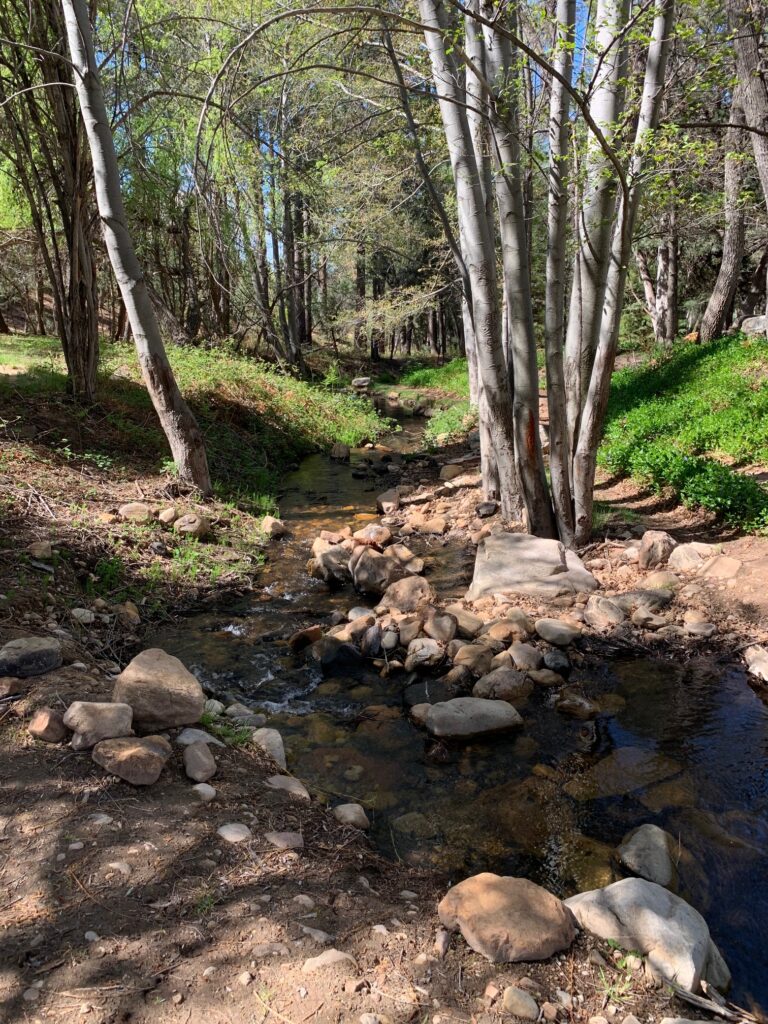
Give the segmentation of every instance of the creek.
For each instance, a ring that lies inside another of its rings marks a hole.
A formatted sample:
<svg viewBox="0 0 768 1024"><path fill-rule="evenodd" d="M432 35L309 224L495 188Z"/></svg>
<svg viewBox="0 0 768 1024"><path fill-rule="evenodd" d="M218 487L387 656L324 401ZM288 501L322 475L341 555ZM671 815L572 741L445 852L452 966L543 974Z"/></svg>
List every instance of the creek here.
<svg viewBox="0 0 768 1024"><path fill-rule="evenodd" d="M233 605L185 618L154 636L152 643L183 659L211 694L265 711L284 737L291 772L329 802L360 801L372 819L371 839L383 853L457 881L479 869L527 876L564 896L616 879L614 849L629 830L648 821L660 825L680 840L679 892L702 913L734 976L732 997L744 1006L768 1007L768 710L748 686L741 670L705 661L686 663L630 657L574 671L572 677L609 710L594 721L578 721L553 710L553 694L538 687L521 710L525 727L517 734L453 746L432 742L410 722L404 707L404 675L382 678L371 667L325 674L289 653L284 639L294 631L316 622L327 625L331 612L369 603L350 591L332 592L305 572L311 542L319 533L372 517L376 495L390 485L388 475L361 474L377 453L358 449L347 464L314 454L286 476L279 509L292 535L270 546L261 591ZM450 539L408 540L426 563L425 575L444 601L462 597L471 576L474 552ZM415 419L385 441L394 453L418 450L422 427Z"/></svg>

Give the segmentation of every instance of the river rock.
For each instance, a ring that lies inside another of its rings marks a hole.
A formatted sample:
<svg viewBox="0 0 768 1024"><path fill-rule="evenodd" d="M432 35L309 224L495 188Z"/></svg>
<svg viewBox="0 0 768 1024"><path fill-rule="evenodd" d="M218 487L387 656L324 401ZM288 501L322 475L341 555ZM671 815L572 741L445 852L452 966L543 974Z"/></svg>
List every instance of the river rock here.
<svg viewBox="0 0 768 1024"><path fill-rule="evenodd" d="M581 927L600 938L614 940L623 949L637 951L647 958L648 967L657 977L674 981L682 987L694 992L698 991L702 978L722 986L727 969L711 939L706 922L700 914L683 900L656 883L639 878L631 878L569 898L566 903Z"/></svg>
<svg viewBox="0 0 768 1024"><path fill-rule="evenodd" d="M74 733L71 744L73 750L88 750L101 740L133 735L132 726L133 710L127 703L89 702L75 701L68 708L63 717L63 724Z"/></svg>
<svg viewBox="0 0 768 1024"><path fill-rule="evenodd" d="M46 637L25 637L9 641L0 650L0 677L7 676L22 678L40 675L59 668L63 661L61 645L58 640Z"/></svg>
<svg viewBox="0 0 768 1024"><path fill-rule="evenodd" d="M340 823L354 827L362 830L366 830L370 828L370 822L364 809L360 804L354 803L349 803L335 806L332 812L334 816Z"/></svg>
<svg viewBox="0 0 768 1024"><path fill-rule="evenodd" d="M303 973L312 973L329 967L343 965L351 965L355 968L356 964L354 957L349 954L334 948L331 948L314 957L307 959L302 966Z"/></svg>
<svg viewBox="0 0 768 1024"><path fill-rule="evenodd" d="M509 653L516 669L523 671L539 669L542 665L544 660L540 651L532 645L520 642L513 642L509 648Z"/></svg>
<svg viewBox="0 0 768 1024"><path fill-rule="evenodd" d="M562 650L556 649L545 651L543 659L545 668L560 675L566 675L570 672L571 666L568 656Z"/></svg>
<svg viewBox="0 0 768 1024"><path fill-rule="evenodd" d="M283 537L288 533L288 529L285 523L280 519L270 515L265 515L261 522L261 530L263 534L271 539L279 539Z"/></svg>
<svg viewBox="0 0 768 1024"><path fill-rule="evenodd" d="M445 653L439 642L431 638L418 637L409 643L405 665L406 672L410 672L420 668L431 668L441 664L445 657Z"/></svg>
<svg viewBox="0 0 768 1024"><path fill-rule="evenodd" d="M397 581L388 586L381 600L379 608L386 610L395 610L407 613L413 613L432 603L435 597L434 592L428 583L422 578L418 576L408 576L403 579Z"/></svg>
<svg viewBox="0 0 768 1024"><path fill-rule="evenodd" d="M656 825L647 823L627 833L617 851L619 860L630 873L672 890L677 889L677 871L675 858L678 845L675 839L668 833Z"/></svg>
<svg viewBox="0 0 768 1024"><path fill-rule="evenodd" d="M472 690L473 697L505 701L511 703L522 702L530 695L534 688L533 683L527 678L525 674L514 669L501 667L493 670L480 678L475 684Z"/></svg>
<svg viewBox="0 0 768 1024"><path fill-rule="evenodd" d="M445 738L462 738L495 733L522 726L522 719L517 711L506 701L498 700L489 700L473 697L459 697L451 700L430 705L425 720L426 729L434 736Z"/></svg>
<svg viewBox="0 0 768 1024"><path fill-rule="evenodd" d="M332 544L319 538L314 541L312 548L312 557L307 565L311 575L322 580L332 587L343 586L351 580L351 573L349 567L349 552L343 544Z"/></svg>
<svg viewBox="0 0 768 1024"><path fill-rule="evenodd" d="M251 829L247 825L240 823L228 823L220 826L217 830L217 834L228 843L235 844L251 839L252 835Z"/></svg>
<svg viewBox="0 0 768 1024"><path fill-rule="evenodd" d="M717 579L731 579L738 575L742 567L742 562L735 558L724 555L717 555L707 561L702 570L701 574L703 577Z"/></svg>
<svg viewBox="0 0 768 1024"><path fill-rule="evenodd" d="M453 615L456 620L457 626L457 635L463 639L472 640L479 634L483 626L483 620L469 611L465 609L459 604L451 604L446 607L445 611Z"/></svg>
<svg viewBox="0 0 768 1024"><path fill-rule="evenodd" d="M278 730L271 728L261 728L254 730L252 737L254 743L262 749L277 763L279 767L285 770L287 766L284 746L282 737Z"/></svg>
<svg viewBox="0 0 768 1024"><path fill-rule="evenodd" d="M464 880L450 890L437 907L441 923L450 930L460 930L470 947L491 961L497 963L547 959L555 953L568 948L577 934L574 918L563 902L539 886L524 878L504 877L489 873L482 873Z"/></svg>
<svg viewBox="0 0 768 1024"><path fill-rule="evenodd" d="M391 543L392 539L392 534L388 527L377 523L369 523L364 527L356 531L352 534L352 538L360 545L367 546L372 546L382 549Z"/></svg>
<svg viewBox="0 0 768 1024"><path fill-rule="evenodd" d="M579 776L570 780L564 787L565 792L577 800L589 800L612 796L624 795L649 786L677 774L681 766L671 759L652 750L632 747L620 747Z"/></svg>
<svg viewBox="0 0 768 1024"><path fill-rule="evenodd" d="M614 627L624 622L626 617L625 613L619 605L609 598L593 595L589 599L584 611L585 621L595 629L606 629Z"/></svg>
<svg viewBox="0 0 768 1024"><path fill-rule="evenodd" d="M150 785L157 781L172 751L170 743L162 736L153 735L140 738L119 738L102 740L94 746L92 753L93 760L109 772L134 785Z"/></svg>
<svg viewBox="0 0 768 1024"><path fill-rule="evenodd" d="M665 531L648 530L642 535L638 551L638 564L641 569L651 569L665 565L677 542Z"/></svg>
<svg viewBox="0 0 768 1024"><path fill-rule="evenodd" d="M196 513L188 513L175 520L172 528L175 533L197 539L202 539L208 536L211 531L211 523L206 517Z"/></svg>
<svg viewBox="0 0 768 1024"><path fill-rule="evenodd" d="M768 333L768 316L764 315L760 315L745 318L741 323L739 328L746 336L765 335Z"/></svg>
<svg viewBox="0 0 768 1024"><path fill-rule="evenodd" d="M768 683L768 650L764 647L756 645L748 648L744 652L744 656L749 674Z"/></svg>
<svg viewBox="0 0 768 1024"><path fill-rule="evenodd" d="M539 1015L539 1007L535 999L527 992L520 988L510 986L504 989L502 1000L502 1006L505 1012L509 1013L518 1018L536 1021Z"/></svg>
<svg viewBox="0 0 768 1024"><path fill-rule="evenodd" d="M360 650L363 657L368 658L377 658L382 648L383 632L381 627L377 622L367 628L360 640Z"/></svg>
<svg viewBox="0 0 768 1024"><path fill-rule="evenodd" d="M671 554L668 560L668 565L671 570L686 572L694 572L699 570L707 560L717 554L717 549L711 545L698 542L692 542L678 545Z"/></svg>
<svg viewBox="0 0 768 1024"><path fill-rule="evenodd" d="M273 775L264 780L264 785L271 789L289 794L295 798L305 802L311 802L310 794L305 785L299 780L290 776L277 775Z"/></svg>
<svg viewBox="0 0 768 1024"><path fill-rule="evenodd" d="M359 546L349 560L349 566L355 588L359 593L381 595L394 580L403 573L402 565L395 559L378 551L373 546Z"/></svg>
<svg viewBox="0 0 768 1024"><path fill-rule="evenodd" d="M400 496L397 488L392 488L378 495L376 502L377 510L384 515L391 515L399 510L400 506Z"/></svg>
<svg viewBox="0 0 768 1024"><path fill-rule="evenodd" d="M288 638L288 645L291 651L297 653L303 650L311 644L322 638L322 629L319 624L315 624L295 632Z"/></svg>
<svg viewBox="0 0 768 1024"><path fill-rule="evenodd" d="M454 655L454 666L462 666L466 668L479 678L490 671L494 655L493 649L484 643L462 645Z"/></svg>
<svg viewBox="0 0 768 1024"><path fill-rule="evenodd" d="M186 776L196 783L206 782L215 775L217 766L208 744L204 742L196 742L184 747L183 760Z"/></svg>
<svg viewBox="0 0 768 1024"><path fill-rule="evenodd" d="M444 644L448 643L455 638L457 628L457 620L451 613L439 613L433 608L428 614L425 620L423 628L426 635Z"/></svg>
<svg viewBox="0 0 768 1024"><path fill-rule="evenodd" d="M58 711L45 706L35 711L28 725L28 732L35 738L48 743L58 743L63 741L68 734L67 728L64 724L62 714Z"/></svg>
<svg viewBox="0 0 768 1024"><path fill-rule="evenodd" d="M581 631L578 627L553 618L542 618L535 621L535 629L538 635L547 642L557 646L564 647L569 645L581 635Z"/></svg>
<svg viewBox="0 0 768 1024"><path fill-rule="evenodd" d="M559 541L540 538L524 534L500 533L483 538L478 547L472 584L467 594L467 600L475 600L482 596L498 594L522 594L546 600L566 595L596 590L598 584L575 553L566 549Z"/></svg>
<svg viewBox="0 0 768 1024"><path fill-rule="evenodd" d="M217 792L214 787L206 783L200 783L192 786L192 790L200 801L204 803L209 803L215 799Z"/></svg>
<svg viewBox="0 0 768 1024"><path fill-rule="evenodd" d="M337 442L333 444L330 453L330 458L335 461L346 462L350 461L350 447L342 442Z"/></svg>
<svg viewBox="0 0 768 1024"><path fill-rule="evenodd" d="M590 699L575 689L567 687L563 689L557 696L555 703L556 710L571 717L585 721L596 717L601 711L600 704Z"/></svg>
<svg viewBox="0 0 768 1024"><path fill-rule="evenodd" d="M387 547L387 554L391 557L395 558L402 568L409 574L413 574L417 575L423 572L424 568L424 560L418 556L405 545L401 543L397 543Z"/></svg>
<svg viewBox="0 0 768 1024"><path fill-rule="evenodd" d="M308 647L306 655L307 660L323 668L336 664L356 665L361 661L361 654L353 644L341 640L335 636L325 636ZM369 628L367 624L363 624L361 635Z"/></svg>
<svg viewBox="0 0 768 1024"><path fill-rule="evenodd" d="M304 845L303 837L301 833L293 831L272 831L264 833L265 840L271 845L280 850L286 850L303 849Z"/></svg>
<svg viewBox="0 0 768 1024"><path fill-rule="evenodd" d="M119 507L118 512L118 516L123 520L145 525L151 522L154 518L152 509L146 504L142 502L129 502Z"/></svg>
<svg viewBox="0 0 768 1024"><path fill-rule="evenodd" d="M144 650L134 658L116 679L112 696L113 702L129 704L133 710L133 723L135 728L142 730L159 729L197 723L203 713L205 696L199 682L178 659L158 648Z"/></svg>

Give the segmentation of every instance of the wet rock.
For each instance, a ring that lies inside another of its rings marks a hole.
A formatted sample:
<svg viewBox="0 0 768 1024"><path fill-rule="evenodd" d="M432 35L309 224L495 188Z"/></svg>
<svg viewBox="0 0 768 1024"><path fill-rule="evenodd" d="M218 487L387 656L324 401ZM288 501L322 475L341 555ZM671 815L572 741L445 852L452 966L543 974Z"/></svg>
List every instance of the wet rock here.
<svg viewBox="0 0 768 1024"><path fill-rule="evenodd" d="M383 632L379 623L373 623L364 633L360 641L360 650L363 657L370 658L374 658L378 656L382 647ZM396 642L391 649L397 646Z"/></svg>
<svg viewBox="0 0 768 1024"><path fill-rule="evenodd" d="M322 629L318 623L295 632L288 638L288 645L291 651L297 653L303 650L311 644L321 639L322 635Z"/></svg>
<svg viewBox="0 0 768 1024"><path fill-rule="evenodd" d="M439 613L433 609L430 611L425 620L423 628L428 637L445 644L449 643L455 637L457 630L457 620L455 616L449 613Z"/></svg>
<svg viewBox="0 0 768 1024"><path fill-rule="evenodd" d="M453 615L457 623L457 635L462 638L471 640L477 636L483 627L483 620L477 616L463 608L460 604L451 604L446 607L445 611Z"/></svg>
<svg viewBox="0 0 768 1024"><path fill-rule="evenodd" d="M744 651L744 656L749 674L765 682L768 682L768 650L760 646L756 645L749 648Z"/></svg>
<svg viewBox="0 0 768 1024"><path fill-rule="evenodd" d="M28 732L35 738L48 743L61 743L68 734L61 713L48 707L41 707L34 713L28 725Z"/></svg>
<svg viewBox="0 0 768 1024"><path fill-rule="evenodd" d="M619 859L625 868L633 874L672 890L677 889L676 851L679 845L670 834L653 824L643 824L626 835L617 851Z"/></svg>
<svg viewBox="0 0 768 1024"><path fill-rule="evenodd" d="M63 661L61 644L57 639L44 637L25 637L9 641L0 650L0 677L7 676L25 678L40 675L59 668Z"/></svg>
<svg viewBox="0 0 768 1024"><path fill-rule="evenodd" d="M505 701L497 700L488 700L472 697L459 697L452 700L431 705L425 719L426 729L434 736L445 738L463 738L494 733L521 726L523 721L517 711Z"/></svg>
<svg viewBox="0 0 768 1024"><path fill-rule="evenodd" d="M334 948L327 950L315 957L310 958L305 961L302 967L303 973L311 973L331 967L342 965L349 965L356 967L355 959L349 954Z"/></svg>
<svg viewBox="0 0 768 1024"><path fill-rule="evenodd" d="M344 642L336 637L330 636L325 636L308 647L306 656L308 661L325 668L334 665L357 665L361 660L360 652L350 643ZM362 632L369 627L365 625Z"/></svg>
<svg viewBox="0 0 768 1024"><path fill-rule="evenodd" d="M568 550L558 541L539 538L524 534L499 533L486 537L478 547L472 584L467 594L468 601L486 595L519 593L544 599L552 599L562 595L589 592L597 588L597 582L574 552Z"/></svg>
<svg viewBox="0 0 768 1024"><path fill-rule="evenodd" d="M334 816L340 823L354 827L362 830L366 830L370 828L370 822L364 809L360 804L354 803L349 803L335 806L332 812Z"/></svg>
<svg viewBox="0 0 768 1024"><path fill-rule="evenodd" d="M278 730L271 728L261 728L255 730L252 737L254 743L262 749L277 763L279 767L285 770L287 766L284 746L282 737Z"/></svg>
<svg viewBox="0 0 768 1024"><path fill-rule="evenodd" d="M557 673L561 676L566 675L570 672L571 665L568 656L562 651L555 649L544 653L544 666L552 672Z"/></svg>
<svg viewBox="0 0 768 1024"><path fill-rule="evenodd" d="M186 746L197 743L208 744L221 747L226 747L225 743L205 730L193 728L185 728L176 736L176 743L182 746Z"/></svg>
<svg viewBox="0 0 768 1024"><path fill-rule="evenodd" d="M350 461L350 447L343 443L337 442L333 444L330 453L330 458L335 461L346 462Z"/></svg>
<svg viewBox="0 0 768 1024"><path fill-rule="evenodd" d="M567 794L578 800L590 800L604 797L623 795L642 789L676 774L680 769L680 765L671 759L654 751L641 748L623 747L615 750L581 775L569 781L564 788Z"/></svg>
<svg viewBox="0 0 768 1024"><path fill-rule="evenodd" d="M392 534L388 527L375 523L370 523L352 534L352 538L359 544L365 546L372 546L382 549L391 543L392 539Z"/></svg>
<svg viewBox="0 0 768 1024"><path fill-rule="evenodd" d="M178 659L157 648L143 651L134 658L116 679L112 697L114 702L129 704L133 710L133 723L135 728L150 730L197 723L203 711L205 698L202 688L197 680Z"/></svg>
<svg viewBox="0 0 768 1024"><path fill-rule="evenodd" d="M400 507L400 496L397 488L391 488L380 494L376 500L376 506L378 511L385 515L390 515L398 511Z"/></svg>
<svg viewBox="0 0 768 1024"><path fill-rule="evenodd" d="M544 659L540 651L529 644L518 642L513 642L508 650L516 669L523 671L539 669L542 666Z"/></svg>
<svg viewBox="0 0 768 1024"><path fill-rule="evenodd" d="M198 783L206 782L215 775L217 766L208 744L203 742L196 742L185 747L183 755L184 766L187 777Z"/></svg>
<svg viewBox="0 0 768 1024"><path fill-rule="evenodd" d="M671 554L668 560L668 565L671 570L686 572L694 572L699 570L707 560L717 554L717 549L711 545L698 542L679 544Z"/></svg>
<svg viewBox="0 0 768 1024"><path fill-rule="evenodd" d="M431 668L441 664L445 656L444 650L436 640L429 638L416 638L408 645L405 669L409 672L421 668Z"/></svg>
<svg viewBox="0 0 768 1024"><path fill-rule="evenodd" d="M418 576L409 576L392 584L386 589L379 606L380 608L408 613L415 612L434 602L434 592L428 583L422 578Z"/></svg>
<svg viewBox="0 0 768 1024"><path fill-rule="evenodd" d="M264 833L265 840L271 845L280 850L286 850L303 849L304 845L303 837L300 833L292 831L272 831Z"/></svg>
<svg viewBox="0 0 768 1024"><path fill-rule="evenodd" d="M609 598L593 595L589 599L585 608L584 615L585 621L595 629L609 629L621 624L625 621L626 616L621 607Z"/></svg>
<svg viewBox="0 0 768 1024"><path fill-rule="evenodd" d="M313 576L324 581L331 587L343 586L351 580L351 573L349 567L349 550L342 544L331 544L318 537L314 542L312 548L312 557L308 565L308 569Z"/></svg>
<svg viewBox="0 0 768 1024"><path fill-rule="evenodd" d="M489 873L483 873L468 878L451 889L439 904L438 913L441 923L450 930L459 930L471 948L493 962L510 962L546 959L571 945L576 934L575 922L571 913L561 901L541 887L523 878L504 877Z"/></svg>
<svg viewBox="0 0 768 1024"><path fill-rule="evenodd" d="M197 539L202 539L208 536L211 531L211 524L207 518L196 513L188 513L176 519L172 526L175 533Z"/></svg>
<svg viewBox="0 0 768 1024"><path fill-rule="evenodd" d="M676 541L667 533L663 531L649 530L642 535L638 551L638 563L641 569L652 569L666 564L669 557L676 546Z"/></svg>
<svg viewBox="0 0 768 1024"><path fill-rule="evenodd" d="M505 701L511 703L522 702L530 695L534 688L533 684L524 673L511 668L498 668L481 677L475 684L472 690L473 697Z"/></svg>
<svg viewBox="0 0 768 1024"><path fill-rule="evenodd" d="M569 645L581 635L581 630L577 627L558 619L548 618L542 618L535 621L535 628L538 635L544 640L557 646L564 647Z"/></svg>
<svg viewBox="0 0 768 1024"><path fill-rule="evenodd" d="M133 735L132 726L133 713L131 707L124 703L90 702L76 701L70 705L63 717L63 724L74 733L71 744L73 750L88 750L101 740Z"/></svg>
<svg viewBox="0 0 768 1024"><path fill-rule="evenodd" d="M502 1004L504 1011L510 1013L519 1018L534 1021L538 1019L539 1013L539 1007L536 1001L529 993L522 989L510 986L505 989L502 998Z"/></svg>
<svg viewBox="0 0 768 1024"><path fill-rule="evenodd" d="M235 844L252 839L252 834L251 830L247 825L240 823L228 823L221 826L217 829L217 834L228 843Z"/></svg>
<svg viewBox="0 0 768 1024"><path fill-rule="evenodd" d="M601 710L600 704L588 698L573 688L566 688L558 694L555 704L556 710L571 717L581 720L588 720L597 716Z"/></svg>
<svg viewBox="0 0 768 1024"><path fill-rule="evenodd" d="M119 507L118 512L120 519L144 525L152 522L154 517L152 509L146 504L142 502L130 502Z"/></svg>
<svg viewBox="0 0 768 1024"><path fill-rule="evenodd" d="M679 897L653 882L638 878L629 878L603 888L583 893L566 900L566 906L572 911L581 927L600 938L613 940L626 950L635 950L647 958L648 969L659 978L673 980L682 987L694 992L698 991L702 979L709 980L709 970L722 986L726 968L710 936L706 922L700 914Z"/></svg>
<svg viewBox="0 0 768 1024"><path fill-rule="evenodd" d="M355 589L361 593L379 595L383 594L387 588L403 571L401 563L386 554L380 552L370 546L362 546L356 549L349 561L349 565Z"/></svg>
<svg viewBox="0 0 768 1024"><path fill-rule="evenodd" d="M434 838L437 833L437 829L423 813L413 811L399 816L393 819L391 823L393 830L412 839L423 840Z"/></svg>
<svg viewBox="0 0 768 1024"><path fill-rule="evenodd" d="M170 743L163 736L148 736L141 738L122 738L102 740L93 747L92 756L94 762L125 781L133 785L150 785L157 781L172 751Z"/></svg>

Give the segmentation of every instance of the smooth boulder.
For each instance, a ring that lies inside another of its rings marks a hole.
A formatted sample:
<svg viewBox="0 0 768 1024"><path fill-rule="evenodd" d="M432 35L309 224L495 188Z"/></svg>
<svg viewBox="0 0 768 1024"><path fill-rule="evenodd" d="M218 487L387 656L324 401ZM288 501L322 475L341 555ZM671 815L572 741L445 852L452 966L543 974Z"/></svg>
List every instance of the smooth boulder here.
<svg viewBox="0 0 768 1024"><path fill-rule="evenodd" d="M625 836L617 851L619 859L624 867L633 874L669 889L676 890L677 884L676 849L677 843L673 836L654 824L646 823L633 830Z"/></svg>
<svg viewBox="0 0 768 1024"><path fill-rule="evenodd" d="M72 750L88 750L101 740L129 736L133 735L132 728L133 710L127 703L74 701L68 708L63 717L63 724L74 733L71 742Z"/></svg>
<svg viewBox="0 0 768 1024"><path fill-rule="evenodd" d="M126 667L116 680L112 698L114 702L129 704L133 710L133 724L136 729L148 731L198 723L204 709L205 696L199 682L184 666L179 660L160 649L153 648L140 652Z"/></svg>
<svg viewBox="0 0 768 1024"><path fill-rule="evenodd" d="M106 739L96 744L91 752L94 762L125 781L134 785L151 785L157 781L172 751L171 745L164 737L154 735L141 738L128 738Z"/></svg>
<svg viewBox="0 0 768 1024"><path fill-rule="evenodd" d="M484 538L478 546L472 583L467 594L467 600L476 600L481 597L497 594L521 594L546 600L596 590L599 584L575 553L566 549L559 541L535 537L527 534L498 533Z"/></svg>
<svg viewBox="0 0 768 1024"><path fill-rule="evenodd" d="M576 934L574 917L563 902L543 888L524 878L500 876L486 872L468 878L451 889L439 904L438 913L441 923L450 930L459 930L471 948L493 962L498 963L546 959L571 945Z"/></svg>
<svg viewBox="0 0 768 1024"><path fill-rule="evenodd" d="M40 675L60 667L63 662L61 644L53 638L25 637L9 641L0 650L0 677L8 676L22 678Z"/></svg>
<svg viewBox="0 0 768 1024"><path fill-rule="evenodd" d="M692 992L698 991L702 978L719 987L727 983L727 968L711 938L706 921L697 911L683 900L658 884L639 878L631 878L613 883L603 888L581 893L565 901L581 927L600 938L612 940L625 950L636 950L646 957L649 969L657 977L673 981Z"/></svg>
<svg viewBox="0 0 768 1024"><path fill-rule="evenodd" d="M508 703L502 700L491 700L473 697L459 697L451 700L430 705L425 718L425 726L432 736L444 738L463 738L494 733L521 726L522 719L518 712Z"/></svg>

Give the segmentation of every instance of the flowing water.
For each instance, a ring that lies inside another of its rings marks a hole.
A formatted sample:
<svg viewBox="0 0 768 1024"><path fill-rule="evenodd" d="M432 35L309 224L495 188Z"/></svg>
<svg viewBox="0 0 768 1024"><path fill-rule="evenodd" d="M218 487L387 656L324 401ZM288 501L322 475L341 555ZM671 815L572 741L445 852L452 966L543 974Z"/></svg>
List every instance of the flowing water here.
<svg viewBox="0 0 768 1024"><path fill-rule="evenodd" d="M301 626L326 621L332 611L366 603L347 590L333 594L304 571L311 541L319 532L371 517L376 494L390 485L385 465L361 479L377 453L355 451L350 466L315 454L286 478L279 507L292 532L290 539L271 545L262 591L233 607L189 617L155 637L155 642L190 665L210 693L264 710L283 735L292 772L330 802L359 801L370 810L373 841L387 854L456 879L478 870L525 874L564 896L612 881L614 847L630 829L648 821L662 826L680 840L679 891L702 912L734 975L733 998L747 1005L768 1006L768 710L748 687L742 672L713 664L624 659L573 674L586 692L611 710L593 722L579 722L552 709L552 695L538 689L521 709L525 727L517 734L453 747L431 742L406 717L402 677L383 678L369 668L323 676L289 653L284 639ZM442 597L463 595L471 573L473 553L442 538L422 542L427 575ZM417 449L421 429L413 420L387 442L395 452Z"/></svg>

